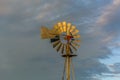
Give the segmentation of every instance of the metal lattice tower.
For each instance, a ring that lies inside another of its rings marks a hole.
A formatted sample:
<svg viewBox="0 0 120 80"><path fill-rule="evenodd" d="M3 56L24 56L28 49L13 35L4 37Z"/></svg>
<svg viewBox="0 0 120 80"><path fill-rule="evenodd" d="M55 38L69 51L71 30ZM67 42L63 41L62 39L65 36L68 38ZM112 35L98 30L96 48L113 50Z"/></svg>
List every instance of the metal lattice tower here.
<svg viewBox="0 0 120 80"><path fill-rule="evenodd" d="M71 75L72 75L72 79L75 80L73 67L72 58L72 57L77 56L75 53L80 46L79 45L80 39L79 41L80 35L78 34L79 30L76 29L76 26L75 26L70 23L66 23L65 21L62 22L58 22L58 23L54 25L53 29L51 29L51 30L45 27L41 27L41 38L44 39L50 39L50 41L53 46L53 48L55 48L57 52L60 52L65 59L64 69L63 74L62 80L64 80L66 77L66 80L71 80ZM72 71L72 74L71 73Z"/></svg>

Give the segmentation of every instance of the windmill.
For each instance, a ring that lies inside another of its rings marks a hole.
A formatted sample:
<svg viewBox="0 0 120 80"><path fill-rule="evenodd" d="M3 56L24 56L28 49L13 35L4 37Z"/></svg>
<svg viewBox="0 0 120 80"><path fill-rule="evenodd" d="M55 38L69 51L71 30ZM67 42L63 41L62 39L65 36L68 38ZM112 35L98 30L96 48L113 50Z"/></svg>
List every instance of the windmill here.
<svg viewBox="0 0 120 80"><path fill-rule="evenodd" d="M60 52L63 58L64 56L65 60L63 75L62 80L64 80L66 77L66 80L70 80L71 78L71 71L72 73L72 79L74 80L74 73L72 61L72 57L77 56L75 53L80 46L79 45L80 39L79 41L80 35L77 33L80 31L75 28L77 27L71 24L72 23L68 23L64 21L62 22L58 22L57 25L56 23L52 29L49 29L45 27L41 27L41 38L44 39L50 39L50 41L53 46L53 48L55 48L57 52ZM72 71L71 69L72 67Z"/></svg>

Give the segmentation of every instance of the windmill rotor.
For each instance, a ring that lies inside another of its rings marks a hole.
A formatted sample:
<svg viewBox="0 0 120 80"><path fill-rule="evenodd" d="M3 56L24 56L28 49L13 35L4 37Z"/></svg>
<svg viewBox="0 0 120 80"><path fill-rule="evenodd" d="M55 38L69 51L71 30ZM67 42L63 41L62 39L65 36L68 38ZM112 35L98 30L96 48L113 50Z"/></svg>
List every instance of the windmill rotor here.
<svg viewBox="0 0 120 80"><path fill-rule="evenodd" d="M75 28L77 27L73 25L70 23L66 23L65 21L63 22L58 22L58 23L54 25L53 29L54 33L53 31L54 36L54 37L50 38L49 37L51 44L52 42L53 48L55 48L57 52L62 52L60 53L65 54L65 50L64 52L65 48L64 50L65 45L67 45L68 40L70 44L70 53L73 53L74 50L77 51L78 45L80 41L79 39L80 37L79 33L78 35L79 30ZM52 36L53 36L52 34L48 34Z"/></svg>

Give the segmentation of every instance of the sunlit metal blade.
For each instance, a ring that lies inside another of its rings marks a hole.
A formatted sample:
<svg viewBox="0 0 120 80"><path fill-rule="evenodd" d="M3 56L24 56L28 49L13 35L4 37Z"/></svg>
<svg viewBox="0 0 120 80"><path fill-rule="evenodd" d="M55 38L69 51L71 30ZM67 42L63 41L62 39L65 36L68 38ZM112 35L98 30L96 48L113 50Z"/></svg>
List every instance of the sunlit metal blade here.
<svg viewBox="0 0 120 80"><path fill-rule="evenodd" d="M65 21L63 22L62 22L64 31L65 33L67 31L66 27L67 29L66 25L67 25Z"/></svg>
<svg viewBox="0 0 120 80"><path fill-rule="evenodd" d="M57 48L57 53L59 51L62 45L62 43L60 43L60 44Z"/></svg>
<svg viewBox="0 0 120 80"><path fill-rule="evenodd" d="M76 51L78 50L76 49L74 44L70 43L70 46Z"/></svg>
<svg viewBox="0 0 120 80"><path fill-rule="evenodd" d="M80 35L78 34L72 37L76 38L80 38Z"/></svg>
<svg viewBox="0 0 120 80"><path fill-rule="evenodd" d="M60 34L59 27L56 25L55 24L53 30L55 34Z"/></svg>
<svg viewBox="0 0 120 80"><path fill-rule="evenodd" d="M58 29L58 33L60 34L64 31L61 31L61 29Z"/></svg>
<svg viewBox="0 0 120 80"><path fill-rule="evenodd" d="M61 53L63 54L64 52L64 46L66 45L63 44Z"/></svg>
<svg viewBox="0 0 120 80"><path fill-rule="evenodd" d="M60 40L58 35L57 37L56 35L56 37L51 39L51 43L55 42L59 40Z"/></svg>
<svg viewBox="0 0 120 80"><path fill-rule="evenodd" d="M54 29L58 29L58 26L56 25L54 25Z"/></svg>
<svg viewBox="0 0 120 80"><path fill-rule="evenodd" d="M59 22L57 25L54 25L54 29L52 30L55 30L55 34L61 34L63 31L61 26Z"/></svg>
<svg viewBox="0 0 120 80"><path fill-rule="evenodd" d="M60 40L53 43L53 48L55 48L60 42Z"/></svg>
<svg viewBox="0 0 120 80"><path fill-rule="evenodd" d="M64 28L60 27L60 31L62 34L63 30L63 29Z"/></svg>
<svg viewBox="0 0 120 80"><path fill-rule="evenodd" d="M71 35L70 34L71 23L67 23L67 35Z"/></svg>
<svg viewBox="0 0 120 80"><path fill-rule="evenodd" d="M72 32L73 35L77 34L79 31L80 30L75 29L74 32Z"/></svg>
<svg viewBox="0 0 120 80"><path fill-rule="evenodd" d="M58 30L59 28L61 32L65 31L63 29L62 23L59 22L58 25Z"/></svg>
<svg viewBox="0 0 120 80"><path fill-rule="evenodd" d="M77 27L73 26L72 26L70 30L70 32L75 31L73 30Z"/></svg>

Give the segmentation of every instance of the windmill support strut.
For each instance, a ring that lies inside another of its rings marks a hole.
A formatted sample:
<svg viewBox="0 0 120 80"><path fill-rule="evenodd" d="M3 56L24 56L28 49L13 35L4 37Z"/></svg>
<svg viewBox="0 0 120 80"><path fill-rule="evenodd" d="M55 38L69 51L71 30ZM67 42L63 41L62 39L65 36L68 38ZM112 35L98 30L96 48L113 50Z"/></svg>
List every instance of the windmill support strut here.
<svg viewBox="0 0 120 80"><path fill-rule="evenodd" d="M65 70L66 74L65 73L66 77L66 80L72 80L70 79L71 77L70 78L71 74L70 72L72 72L72 76L73 80L75 80L74 77L73 66L72 61L72 57L76 56L78 55L71 54L69 55L62 55L62 57L65 57L65 68L64 66ZM72 67L72 71L70 71L71 69ZM63 72L63 74L64 74L64 73ZM64 80L64 79L63 78L63 80Z"/></svg>
<svg viewBox="0 0 120 80"><path fill-rule="evenodd" d="M71 77L70 78L71 75L70 73L71 71L70 72L71 68L72 59L71 61L72 57L76 56L78 55L72 54L71 55L69 48L70 50L70 45L68 40L68 43L66 47L66 54L62 55L62 57L65 57L65 64L66 76L66 80L70 80ZM73 79L74 77L74 75L72 75ZM73 64L72 63L72 65L73 65ZM72 66L72 68L73 68L73 67Z"/></svg>
<svg viewBox="0 0 120 80"><path fill-rule="evenodd" d="M67 58L66 67L66 80L70 80L70 63L71 61L69 56L65 57Z"/></svg>

